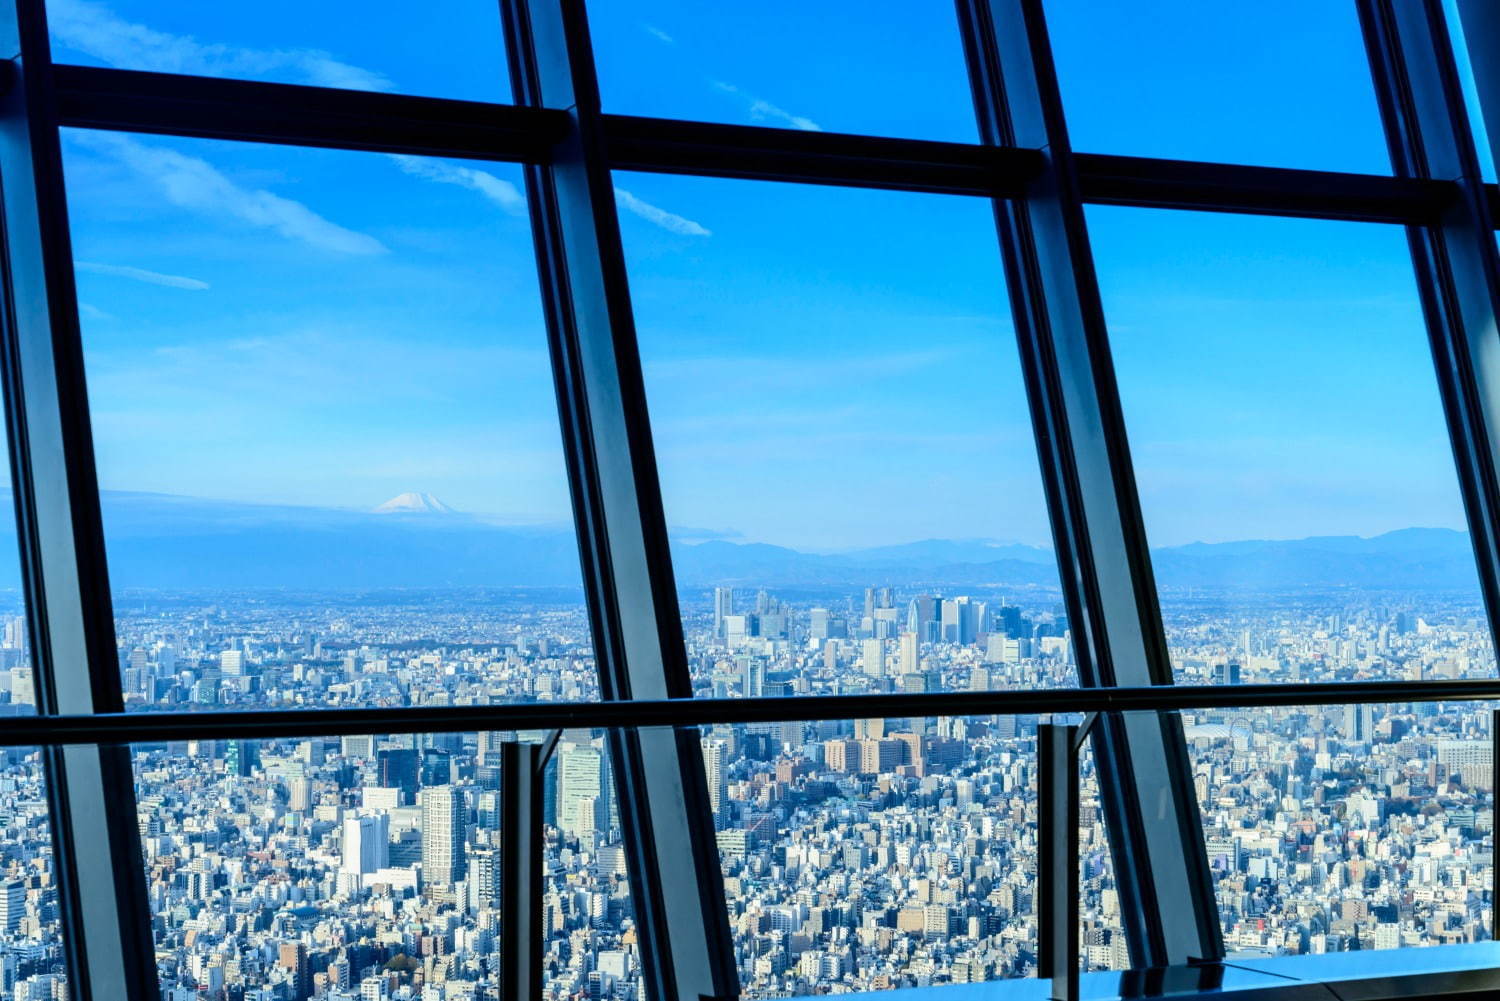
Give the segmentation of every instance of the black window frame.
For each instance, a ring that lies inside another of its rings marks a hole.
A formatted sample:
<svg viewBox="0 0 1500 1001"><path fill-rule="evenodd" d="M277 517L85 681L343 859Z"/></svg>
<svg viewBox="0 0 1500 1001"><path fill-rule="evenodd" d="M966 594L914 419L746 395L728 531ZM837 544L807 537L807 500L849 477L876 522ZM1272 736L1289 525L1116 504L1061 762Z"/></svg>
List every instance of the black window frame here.
<svg viewBox="0 0 1500 1001"><path fill-rule="evenodd" d="M1172 966L1222 959L1224 950L1177 709L1500 699L1500 680L1174 686L1083 215L1086 203L1397 223L1407 228L1492 636L1500 625L1500 344L1500 259L1494 242L1500 187L1482 181L1441 0L1356 0L1394 170L1385 176L1071 152L1040 0L956 0L982 142L972 144L810 132L604 114L582 0L500 0L515 105L52 64L43 0L12 0L0 7L8 58L0 88L0 202L5 224L0 355L39 715L7 722L0 745L43 747L71 987L81 999L144 999L158 996L127 744L139 740L592 727L609 730L649 992L658 1001L735 997L739 992L695 727L712 723L895 716L1098 712L1101 787L1133 965ZM58 132L65 127L462 158L524 165L578 538L604 700L599 703L293 711L123 712L83 365ZM692 699L610 173L625 170L968 195L993 200L1082 688L1066 691ZM1486 0L1458 0L1491 137L1500 137L1500 17ZM1152 820L1141 807L1142 789L1170 789L1171 817Z"/></svg>

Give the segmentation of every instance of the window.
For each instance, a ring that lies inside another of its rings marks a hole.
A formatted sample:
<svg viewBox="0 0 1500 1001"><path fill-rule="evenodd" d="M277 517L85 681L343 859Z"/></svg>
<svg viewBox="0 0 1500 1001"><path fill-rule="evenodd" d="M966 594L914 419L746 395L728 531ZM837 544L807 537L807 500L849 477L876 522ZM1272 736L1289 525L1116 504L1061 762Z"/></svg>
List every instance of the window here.
<svg viewBox="0 0 1500 1001"><path fill-rule="evenodd" d="M992 219L978 200L726 181L621 176L623 224L653 432L696 692L745 696L1075 685L1020 363L997 272ZM683 234L629 214L636 191L712 225Z"/></svg>
<svg viewBox="0 0 1500 1001"><path fill-rule="evenodd" d="M1247 955L1336 953L1477 942L1493 938L1482 889L1492 856L1493 756L1492 711L1475 703L1398 703L1199 712L1184 727L1203 809L1205 843L1220 908L1227 950Z"/></svg>
<svg viewBox="0 0 1500 1001"><path fill-rule="evenodd" d="M435 982L492 994L499 982L503 935L516 933L501 905L506 837L541 838L544 876L540 912L545 997L566 998L594 987L628 996L638 992L641 969L608 751L602 734L573 731L553 745L540 773L542 813L536 828L521 835L505 831L500 744L518 739L540 742L544 735L505 733L362 735L283 740L200 740L177 744L136 745L133 750L140 829L162 991L246 992L273 984L302 997L383 989L392 995ZM315 931L350 921L386 932L348 943Z"/></svg>
<svg viewBox="0 0 1500 1001"><path fill-rule="evenodd" d="M1113 352L1160 597L1178 678L1191 683L1489 676L1495 668L1462 501L1403 233L1390 226L1097 207L1090 215Z"/></svg>
<svg viewBox="0 0 1500 1001"><path fill-rule="evenodd" d="M0 792L0 987L25 1000L225 996L267 1001L771 998L992 982L987 991L1087 998L1255 989L1368 997L1443 995L1446 976L1494 989L1494 623L1500 594L1500 254L1476 141L1499 54L1472 1L1226 7L964 0L956 5L695 5L626 0L213 7L107 0L16 0L17 77L0 106L0 362L20 574L0 581Z"/></svg>
<svg viewBox="0 0 1500 1001"><path fill-rule="evenodd" d="M146 707L448 704L594 698L597 688L548 359L518 172L508 164L483 169L450 160L75 131L65 136L75 257L103 515L128 705Z"/></svg>
<svg viewBox="0 0 1500 1001"><path fill-rule="evenodd" d="M282 0L259 4L200 5L162 0L57 0L47 5L53 55L59 62L137 70L487 101L510 100L497 6L482 0L460 0L446 6L442 18L417 17L408 6L389 0L362 3L336 2L309 6ZM350 19L358 17L360 30L350 31Z"/></svg>
<svg viewBox="0 0 1500 1001"><path fill-rule="evenodd" d="M1185 0L1159 0L1102 9L1083 0L1048 0L1048 24L1074 145L1079 151L1374 173L1390 170L1354 3L1301 4L1284 0L1240 6L1204 5Z"/></svg>
<svg viewBox="0 0 1500 1001"><path fill-rule="evenodd" d="M816 132L823 131L973 142L976 132L969 106L959 36L952 11L943 7L923 11L899 2L803 4L784 1L703 6L678 0L606 0L590 7L604 107L613 112Z"/></svg>

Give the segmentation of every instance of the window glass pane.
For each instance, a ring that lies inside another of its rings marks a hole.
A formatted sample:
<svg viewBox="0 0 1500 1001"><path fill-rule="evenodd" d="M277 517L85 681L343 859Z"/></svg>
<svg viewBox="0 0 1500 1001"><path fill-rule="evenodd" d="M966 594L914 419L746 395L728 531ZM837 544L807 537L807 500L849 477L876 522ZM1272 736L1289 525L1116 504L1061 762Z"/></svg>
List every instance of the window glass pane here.
<svg viewBox="0 0 1500 1001"><path fill-rule="evenodd" d="M497 3L487 0L450 0L439 7L415 8L398 0L322 0L316 3L270 0L253 3L203 3L192 0L47 0L53 57L57 62L328 87L502 102L511 100Z"/></svg>
<svg viewBox="0 0 1500 1001"><path fill-rule="evenodd" d="M515 168L380 155L79 132L67 135L66 162L91 409L121 653L131 706L421 705L592 698L596 684L528 224Z"/></svg>
<svg viewBox="0 0 1500 1001"><path fill-rule="evenodd" d="M499 744L507 739L542 742L542 733L486 733L242 741L197 741L134 745L134 757L144 856L162 990L211 995L285 987L287 997L495 997L500 973L500 825ZM602 735L568 730L544 771L543 876L544 998L554 1001L587 995L631 1001L640 997L640 958L609 762Z"/></svg>
<svg viewBox="0 0 1500 1001"><path fill-rule="evenodd" d="M749 998L802 996L1036 976L1036 717L983 716L733 725L704 728L702 745L743 992ZM1119 915L1108 870L1086 864L1082 881L1085 922L1107 946L1112 940L1101 914ZM1085 794L1080 847L1091 860L1107 848L1092 796Z"/></svg>
<svg viewBox="0 0 1500 1001"><path fill-rule="evenodd" d="M0 716L36 714L37 694L31 657L29 632L21 573L8 449L0 462L0 556Z"/></svg>
<svg viewBox="0 0 1500 1001"><path fill-rule="evenodd" d="M1014 335L1009 322L990 206L978 200L760 183L631 175L616 178L656 449L696 691L702 694L780 694L1072 685L1074 676Z"/></svg>
<svg viewBox="0 0 1500 1001"><path fill-rule="evenodd" d="M45 773L40 751L34 747L0 748L0 833L0 931L0 971L7 986L14 985L7 993L17 999L67 997L67 975L59 914L58 877L50 831Z"/></svg>
<svg viewBox="0 0 1500 1001"><path fill-rule="evenodd" d="M1176 674L1186 683L1314 681L1492 676L1496 667L1404 232L1376 225L1097 207L1089 215L1128 432Z"/></svg>
<svg viewBox="0 0 1500 1001"><path fill-rule="evenodd" d="M1455 0L1443 0L1443 5L1465 100L1465 104L1479 157L1482 177L1488 183L1496 182L1495 146L1491 143L1479 98L1469 47Z"/></svg>
<svg viewBox="0 0 1500 1001"><path fill-rule="evenodd" d="M46 776L37 747L3 747L0 751L0 802L0 868L0 971L14 998L51 998L68 995L68 970L63 952L63 928L58 919L57 878L46 804Z"/></svg>
<svg viewBox="0 0 1500 1001"><path fill-rule="evenodd" d="M589 9L604 108L609 112L783 128L974 142L977 132L954 7L950 4L913 4L890 0L801 3L790 0L706 4L680 0L594 0Z"/></svg>
<svg viewBox="0 0 1500 1001"><path fill-rule="evenodd" d="M1270 0L1254 3L1205 3L1194 0L1150 0L1126 4L1103 4L1080 0L1046 0L1048 24L1073 147L1081 151L1315 169L1389 173L1390 166L1354 3Z"/></svg>
<svg viewBox="0 0 1500 1001"><path fill-rule="evenodd" d="M1387 704L1184 712L1185 731L1195 770L1209 858L1230 958L1262 955L1313 954L1463 943L1489 939L1494 796L1490 707L1469 703Z"/></svg>
<svg viewBox="0 0 1500 1001"><path fill-rule="evenodd" d="M1095 760L1092 741L1086 739L1079 750L1079 797L1080 801L1078 855L1080 895L1079 904L1080 926L1080 969L1084 971L1117 971L1132 968L1113 871L1113 860L1102 806L1099 774Z"/></svg>

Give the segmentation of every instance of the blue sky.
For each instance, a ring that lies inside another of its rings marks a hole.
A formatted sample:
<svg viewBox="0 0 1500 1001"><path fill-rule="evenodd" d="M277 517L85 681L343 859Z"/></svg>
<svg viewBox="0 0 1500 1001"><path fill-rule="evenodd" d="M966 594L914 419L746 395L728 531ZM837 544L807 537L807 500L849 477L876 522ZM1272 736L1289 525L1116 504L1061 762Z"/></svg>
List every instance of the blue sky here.
<svg viewBox="0 0 1500 1001"><path fill-rule="evenodd" d="M79 132L64 143L101 483L108 488L365 509L407 489L432 492L456 508L528 521L564 521L568 505L520 174L511 166ZM815 550L937 537L983 537L1047 544L1048 534L989 205L974 199L625 174L616 180L669 521L685 528ZM1402 233L1388 227L1096 208L1089 215L1152 542L1381 532L1408 526L1463 523ZM1048 6L1075 147L1086 150L1374 172L1389 170L1351 4L1068 3ZM719 4L614 1L591 10L605 106L613 112L974 141L954 14L949 4L760 2L728 13ZM55 58L66 61L507 101L496 3L454 0L428 23L397 2L223 4L52 0Z"/></svg>

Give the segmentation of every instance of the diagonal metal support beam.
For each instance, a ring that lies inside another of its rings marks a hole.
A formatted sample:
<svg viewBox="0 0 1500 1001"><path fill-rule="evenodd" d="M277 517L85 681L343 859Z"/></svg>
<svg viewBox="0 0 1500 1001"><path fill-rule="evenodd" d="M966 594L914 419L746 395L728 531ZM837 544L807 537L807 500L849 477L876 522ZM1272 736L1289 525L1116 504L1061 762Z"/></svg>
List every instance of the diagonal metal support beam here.
<svg viewBox="0 0 1500 1001"><path fill-rule="evenodd" d="M1084 216L1076 162L1069 143L1040 0L958 0L958 12L981 135L988 144L1034 148L1044 154L1045 167L1018 198L995 202L998 232L1009 285L1081 684L1091 687L1171 685L1172 677ZM1152 712L1124 712L1101 719L1095 737L1103 808L1110 836L1127 940L1135 966L1165 966L1221 958L1224 949L1190 767L1179 718Z"/></svg>
<svg viewBox="0 0 1500 1001"><path fill-rule="evenodd" d="M0 100L0 207L3 211L3 324L0 367L4 380L18 529L41 715L119 713L123 708L86 393L47 29L41 0L12 0L0 6L0 55L10 60L13 84ZM128 747L115 745L49 747L45 757L65 949L71 973L70 992L87 1001L144 1001L159 995Z"/></svg>
<svg viewBox="0 0 1500 1001"><path fill-rule="evenodd" d="M567 112L571 126L547 164L527 168L527 185L593 633L603 693L610 700L688 698L692 692L657 474L609 164L604 155L605 131L586 17L582 0L504 0L502 7L515 95L523 106ZM658 1001L736 997L739 988L702 757L695 735L667 726L649 726L609 733L635 909L640 920L647 992Z"/></svg>
<svg viewBox="0 0 1500 1001"><path fill-rule="evenodd" d="M1461 487L1492 637L1500 634L1500 324L1500 260L1490 211L1441 0L1358 0L1357 5L1393 167L1398 177L1453 183L1460 193L1426 226L1410 226L1407 233ZM1500 43L1489 39L1490 50L1500 50Z"/></svg>

